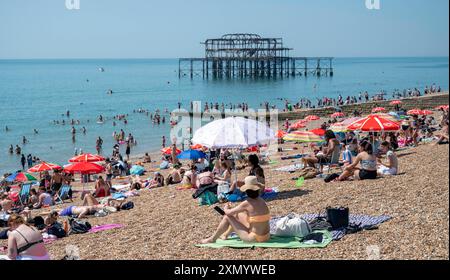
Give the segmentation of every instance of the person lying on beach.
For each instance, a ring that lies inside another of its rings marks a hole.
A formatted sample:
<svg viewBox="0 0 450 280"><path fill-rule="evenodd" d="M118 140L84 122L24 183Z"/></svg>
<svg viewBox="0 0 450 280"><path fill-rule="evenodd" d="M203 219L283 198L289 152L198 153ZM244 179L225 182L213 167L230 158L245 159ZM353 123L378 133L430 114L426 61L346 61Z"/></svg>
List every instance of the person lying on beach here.
<svg viewBox="0 0 450 280"><path fill-rule="evenodd" d="M154 177L150 182L150 183L148 187L151 188L161 187L164 186L164 177L160 172L156 172L154 173Z"/></svg>
<svg viewBox="0 0 450 280"><path fill-rule="evenodd" d="M241 187L241 191L245 192L248 198L236 207L232 209L228 203L224 208L225 214L217 229L212 236L201 241L202 244L214 243L218 238L225 239L234 231L243 242L267 242L270 238L270 229L269 222L271 217L269 209L265 201L260 196L261 189L264 189L264 185L259 182L256 176L249 176L245 178L244 183Z"/></svg>
<svg viewBox="0 0 450 280"><path fill-rule="evenodd" d="M372 179L376 179L377 175L377 158L373 154L372 145L366 141L361 141L359 148L360 153L356 157L353 162L353 163L345 167L344 171L335 181L346 181L349 177L354 176L355 179L360 180ZM357 165L360 164L360 167Z"/></svg>
<svg viewBox="0 0 450 280"><path fill-rule="evenodd" d="M92 194L88 193L83 193L82 196L82 206L95 206L99 205L105 207L113 207L117 209L115 210L119 210L122 205L125 201L126 200L118 200L110 197L106 198L103 198L100 203Z"/></svg>
<svg viewBox="0 0 450 280"><path fill-rule="evenodd" d="M133 175L135 176L131 176L129 180L130 184L130 189L133 190L139 190L143 188L145 183L145 182L142 181L138 175Z"/></svg>
<svg viewBox="0 0 450 280"><path fill-rule="evenodd" d="M51 260L44 245L42 234L35 228L26 224L24 218L16 214L14 214L9 217L8 222L9 229L8 236L8 250L6 256L0 256L0 260Z"/></svg>
<svg viewBox="0 0 450 280"><path fill-rule="evenodd" d="M105 206L100 204L96 204L98 205L86 206L69 206L61 210L54 210L52 211L57 211L58 215L61 216L65 216L69 217L76 216L76 218L80 218L78 219L84 218L89 215L94 215L96 212L101 210L105 208ZM41 215L46 215L50 214L50 212L42 212Z"/></svg>
<svg viewBox="0 0 450 280"><path fill-rule="evenodd" d="M253 154L249 155L248 160L249 165L251 168L249 172L249 176L256 176L260 184L265 185L265 178L264 171L260 165L259 164L259 159L257 155ZM244 182L239 180L234 182L233 183L230 188L229 194L235 193L233 192L238 189L245 184L244 183ZM264 191L264 187L261 191L261 195Z"/></svg>
<svg viewBox="0 0 450 280"><path fill-rule="evenodd" d="M379 158L378 159L379 166L377 171L379 175L397 175L398 171L398 159L396 155L391 148L390 143L386 141L382 142L380 147L381 153L385 154L388 161L384 162Z"/></svg>
<svg viewBox="0 0 450 280"><path fill-rule="evenodd" d="M439 137L439 138L436 143L433 144L435 145L444 144L448 144L449 142L449 120L447 119L444 123L444 124L439 134L436 135Z"/></svg>

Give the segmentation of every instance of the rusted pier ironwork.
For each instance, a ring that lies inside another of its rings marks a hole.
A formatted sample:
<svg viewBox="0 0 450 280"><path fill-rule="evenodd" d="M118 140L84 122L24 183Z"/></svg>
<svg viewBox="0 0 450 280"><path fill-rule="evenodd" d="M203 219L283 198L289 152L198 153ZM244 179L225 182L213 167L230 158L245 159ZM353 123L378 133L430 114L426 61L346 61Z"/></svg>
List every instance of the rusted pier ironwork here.
<svg viewBox="0 0 450 280"><path fill-rule="evenodd" d="M333 76L333 57L292 57L288 54L292 49L283 46L283 42L282 38L263 38L256 34L228 34L216 39L208 39L202 43L205 47L205 58L179 58L179 77L225 78L270 77L309 76Z"/></svg>

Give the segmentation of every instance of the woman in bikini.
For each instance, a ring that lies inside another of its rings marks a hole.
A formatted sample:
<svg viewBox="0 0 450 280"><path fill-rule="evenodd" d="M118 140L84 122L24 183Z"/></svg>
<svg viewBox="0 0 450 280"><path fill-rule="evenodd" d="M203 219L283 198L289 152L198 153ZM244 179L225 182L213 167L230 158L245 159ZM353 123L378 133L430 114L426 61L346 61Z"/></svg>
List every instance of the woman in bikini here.
<svg viewBox="0 0 450 280"><path fill-rule="evenodd" d="M346 181L349 177L354 176L355 179L359 180L376 179L377 177L377 159L373 152L372 145L367 141L362 141L359 148L360 152L355 159L353 163L349 165L345 168L343 173L335 181ZM360 167L357 165L360 164Z"/></svg>
<svg viewBox="0 0 450 280"><path fill-rule="evenodd" d="M224 209L225 214L217 229L212 236L201 241L202 244L214 243L219 238L226 239L233 231L245 242L267 242L270 238L270 229L269 222L271 217L269 209L265 201L260 196L260 191L264 189L264 185L258 182L257 176L249 176L245 178L243 187L241 186L240 190L246 193L248 197L247 200L241 203L237 207L233 208L226 205Z"/></svg>
<svg viewBox="0 0 450 280"><path fill-rule="evenodd" d="M13 213L9 218L8 223L10 230L8 237L8 252L6 256L0 256L0 259L7 260L50 260L48 253L44 245L43 240L42 234L36 229L32 227L27 225L22 217Z"/></svg>

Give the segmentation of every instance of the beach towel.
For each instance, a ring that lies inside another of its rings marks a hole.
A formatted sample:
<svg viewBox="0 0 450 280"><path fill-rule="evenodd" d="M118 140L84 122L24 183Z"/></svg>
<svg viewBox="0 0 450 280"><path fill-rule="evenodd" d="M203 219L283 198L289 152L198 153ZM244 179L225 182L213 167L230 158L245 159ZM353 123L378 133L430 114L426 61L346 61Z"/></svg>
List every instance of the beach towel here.
<svg viewBox="0 0 450 280"><path fill-rule="evenodd" d="M112 185L112 187L110 188L117 190L115 191L120 191L126 189L128 189L130 186L130 184L124 184L122 185Z"/></svg>
<svg viewBox="0 0 450 280"><path fill-rule="evenodd" d="M121 228L125 226L121 224L105 224L103 225L99 225L92 227L89 231L89 233L94 233L98 232L103 231L114 229Z"/></svg>
<svg viewBox="0 0 450 280"><path fill-rule="evenodd" d="M289 172L291 173L296 171L304 167L303 166L303 165L299 163L291 165L281 167L274 169L275 171L284 172Z"/></svg>
<svg viewBox="0 0 450 280"><path fill-rule="evenodd" d="M354 224L359 225L362 227L367 227L376 226L391 219L392 217L386 215L374 216L365 215L349 214L349 224ZM332 239L335 241L342 239L346 234L346 229L339 229L331 231ZM275 233L276 229L276 222L285 216L279 216L277 217L273 217L270 221L270 230L271 234ZM304 214L299 216L310 222L319 217L319 214ZM297 215L294 213L292 213L288 215Z"/></svg>
<svg viewBox="0 0 450 280"><path fill-rule="evenodd" d="M135 175L142 175L145 171L145 169L141 166L137 165L133 165L131 169L130 170L130 174Z"/></svg>
<svg viewBox="0 0 450 280"><path fill-rule="evenodd" d="M305 155L299 154L295 155L293 155L281 157L281 160L298 159L301 158Z"/></svg>
<svg viewBox="0 0 450 280"><path fill-rule="evenodd" d="M321 243L316 243L302 242L300 237L283 237L271 236L269 241L260 243L256 242L252 243L245 242L241 240L237 237L230 238L226 240L217 239L216 243L204 244L200 244L194 245L198 247L219 248L229 247L234 248L257 248L255 247L264 248L293 249L304 248L324 248L331 243L332 239L330 232L326 231L315 231L315 233L323 233L323 239Z"/></svg>
<svg viewBox="0 0 450 280"><path fill-rule="evenodd" d="M226 199L231 202L238 202L242 201L246 199L246 194L239 191L236 191L232 194L230 194L226 195ZM266 188L264 192L261 196L262 199L267 200L277 197L278 193L279 192L277 188Z"/></svg>

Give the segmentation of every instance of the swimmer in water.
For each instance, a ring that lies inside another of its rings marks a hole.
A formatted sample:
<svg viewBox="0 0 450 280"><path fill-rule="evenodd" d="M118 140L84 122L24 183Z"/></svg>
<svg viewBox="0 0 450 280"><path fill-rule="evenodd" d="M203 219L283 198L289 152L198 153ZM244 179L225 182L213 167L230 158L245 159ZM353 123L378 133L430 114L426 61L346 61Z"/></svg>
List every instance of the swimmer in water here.
<svg viewBox="0 0 450 280"><path fill-rule="evenodd" d="M9 129L7 125L5 128L5 131L9 131Z"/></svg>
<svg viewBox="0 0 450 280"><path fill-rule="evenodd" d="M38 134L38 133L37 129L34 129L34 133L37 134Z"/></svg>

